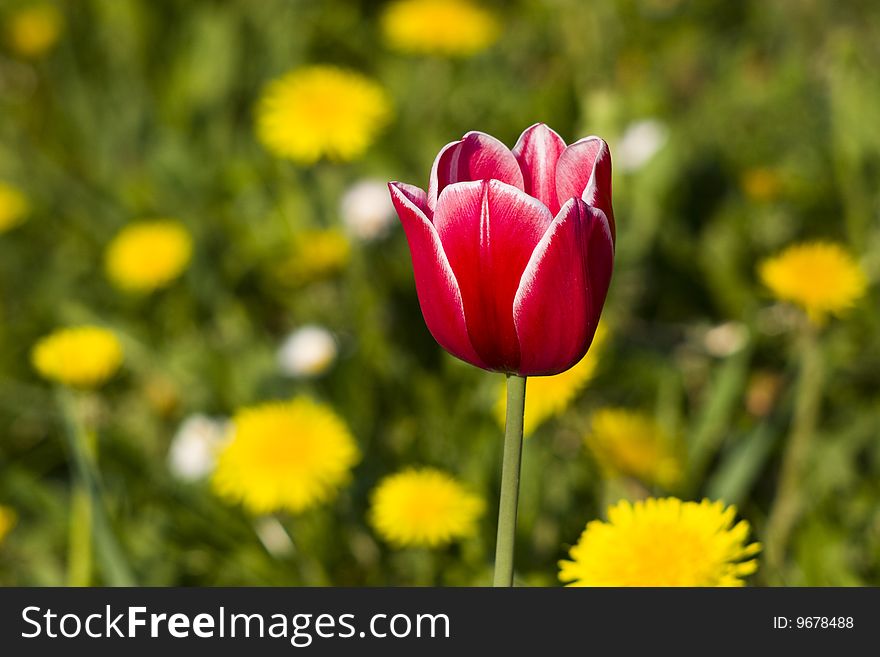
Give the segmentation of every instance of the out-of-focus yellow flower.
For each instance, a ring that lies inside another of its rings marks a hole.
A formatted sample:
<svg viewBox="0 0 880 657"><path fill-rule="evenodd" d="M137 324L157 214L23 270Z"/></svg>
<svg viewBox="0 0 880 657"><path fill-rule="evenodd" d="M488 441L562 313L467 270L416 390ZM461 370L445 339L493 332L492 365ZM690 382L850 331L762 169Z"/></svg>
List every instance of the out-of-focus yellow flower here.
<svg viewBox="0 0 880 657"><path fill-rule="evenodd" d="M571 560L560 560L560 580L572 586L691 586L728 587L743 586L744 578L757 570L757 560L753 558L761 549L758 543L747 544L749 525L745 520L735 523L736 510L734 506L725 507L721 501L684 502L675 498L651 499L633 503L622 501L608 508L608 522L596 520L588 523L578 542L570 551Z"/></svg>
<svg viewBox="0 0 880 657"><path fill-rule="evenodd" d="M0 233L3 233L23 222L27 217L30 207L27 199L21 191L14 187L4 182L0 181Z"/></svg>
<svg viewBox="0 0 880 657"><path fill-rule="evenodd" d="M351 469L359 458L359 452L353 437L342 419L328 406L304 397L299 397L287 402L272 402L242 409L234 415L232 437L219 455L213 478L214 489L221 496L241 503L254 514L261 514L284 510L297 513L329 500L349 478Z"/></svg>
<svg viewBox="0 0 880 657"><path fill-rule="evenodd" d="M592 417L590 430L585 437L585 442L602 468L611 475L624 475L634 477L646 483L669 487L677 483L682 475L680 446L650 415L621 408L605 408L597 411Z"/></svg>
<svg viewBox="0 0 880 657"><path fill-rule="evenodd" d="M12 14L8 17L5 27L5 39L10 49L19 56L33 59L41 57L54 47L60 35L64 25L63 16L56 6L46 3L41 3L23 7Z"/></svg>
<svg viewBox="0 0 880 657"><path fill-rule="evenodd" d="M17 517L14 511L8 507L0 505L0 543L2 543L5 538L15 525Z"/></svg>
<svg viewBox="0 0 880 657"><path fill-rule="evenodd" d="M524 435L529 435L547 420L564 412L579 392L594 376L608 332L604 324L600 323L589 351L581 361L567 371L554 376L530 377L527 386L524 421ZM504 425L506 412L506 383L502 380L497 390L494 411L499 424Z"/></svg>
<svg viewBox="0 0 880 657"><path fill-rule="evenodd" d="M331 276L342 271L351 259L351 243L346 234L337 229L315 229L298 232L293 238L289 255L280 265L277 271L280 282L292 285L299 285Z"/></svg>
<svg viewBox="0 0 880 657"><path fill-rule="evenodd" d="M377 533L395 547L438 547L458 539L473 536L476 532L476 522L485 509L484 501L470 492L449 474L433 468L411 468L387 477L381 481L373 493L370 514L370 521Z"/></svg>
<svg viewBox="0 0 880 657"><path fill-rule="evenodd" d="M759 265L759 273L762 281L778 299L795 303L804 309L812 322L821 326L830 314L839 315L851 307L866 292L867 280L865 273L849 252L835 243L817 241L790 246L777 256L766 259Z"/></svg>
<svg viewBox="0 0 880 657"><path fill-rule="evenodd" d="M744 193L750 200L761 203L765 203L773 200L777 198L782 190L783 186L783 182L778 172L773 169L762 167L747 170L742 176L740 182Z"/></svg>
<svg viewBox="0 0 880 657"><path fill-rule="evenodd" d="M381 18L382 30L387 43L392 48L403 52L422 55L469 56L484 50L496 41L500 32L498 21L492 13L467 0L399 0L388 5Z"/></svg>
<svg viewBox="0 0 880 657"><path fill-rule="evenodd" d="M181 391L173 380L161 373L156 373L143 380L141 393L153 412L162 417L169 417L175 414L181 402Z"/></svg>
<svg viewBox="0 0 880 657"><path fill-rule="evenodd" d="M105 261L107 275L114 284L124 290L143 293L166 286L181 275L191 259L192 251L192 240L189 233L181 223L168 219L135 222L122 229L108 246Z"/></svg>
<svg viewBox="0 0 880 657"><path fill-rule="evenodd" d="M257 136L266 148L278 156L288 158L300 164L311 164L324 157L340 161L350 161L362 156L391 118L392 104L385 90L377 83L359 73L327 65L316 65L295 70L267 84L258 104L256 122Z"/></svg>
<svg viewBox="0 0 880 657"><path fill-rule="evenodd" d="M120 341L112 331L98 326L81 326L60 329L41 339L34 347L32 353L32 362L39 374L49 380L71 386L85 388L98 387L115 374L123 360L123 351Z"/></svg>

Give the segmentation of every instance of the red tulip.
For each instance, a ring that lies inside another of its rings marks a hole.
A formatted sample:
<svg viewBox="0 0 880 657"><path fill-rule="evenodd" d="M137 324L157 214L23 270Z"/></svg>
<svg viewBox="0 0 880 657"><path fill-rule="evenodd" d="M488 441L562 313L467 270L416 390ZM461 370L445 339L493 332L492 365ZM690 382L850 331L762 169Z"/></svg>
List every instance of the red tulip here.
<svg viewBox="0 0 880 657"><path fill-rule="evenodd" d="M524 376L557 374L573 366L584 356L593 338L611 278L614 249L614 222L611 201L611 160L607 144L599 137L587 137L567 146L559 135L542 123L526 129L512 151L492 136L475 131L444 147L434 161L427 193L414 186L393 181L389 184L392 200L405 230L412 257L417 293L427 326L438 343L451 354L481 368Z"/></svg>

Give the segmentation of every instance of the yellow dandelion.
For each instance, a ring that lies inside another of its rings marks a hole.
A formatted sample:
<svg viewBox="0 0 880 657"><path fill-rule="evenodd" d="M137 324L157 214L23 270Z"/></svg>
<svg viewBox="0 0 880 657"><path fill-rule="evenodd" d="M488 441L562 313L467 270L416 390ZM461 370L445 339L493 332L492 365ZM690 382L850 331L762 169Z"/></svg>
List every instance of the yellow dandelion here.
<svg viewBox="0 0 880 657"><path fill-rule="evenodd" d="M0 180L0 233L3 233L23 222L27 217L30 207L27 199L21 191L14 187Z"/></svg>
<svg viewBox="0 0 880 657"><path fill-rule="evenodd" d="M680 443L647 414L620 408L605 408L594 413L589 430L584 441L602 468L609 474L635 477L648 484L670 487L676 484L682 475Z"/></svg>
<svg viewBox="0 0 880 657"><path fill-rule="evenodd" d="M108 276L115 285L124 290L142 293L166 286L179 277L187 266L192 256L192 240L189 233L183 225L176 221L168 219L135 222L123 228L109 244L105 258L105 268Z"/></svg>
<svg viewBox="0 0 880 657"><path fill-rule="evenodd" d="M528 380L525 406L524 425L524 434L529 435L547 420L564 412L581 390L594 376L608 332L604 324L600 323L589 351L581 361L569 370L554 376L532 377ZM502 380L496 392L495 415L500 425L504 426L506 410L506 382Z"/></svg>
<svg viewBox="0 0 880 657"><path fill-rule="evenodd" d="M469 56L484 50L496 41L501 31L496 16L468 0L401 0L389 4L382 16L381 23L383 34L389 46L399 51L420 55Z"/></svg>
<svg viewBox="0 0 880 657"><path fill-rule="evenodd" d="M391 100L379 84L356 72L325 65L316 65L295 70L267 84L258 104L256 122L257 136L266 148L278 156L288 158L300 164L311 164L324 157L340 161L350 161L362 156L391 118L392 110Z"/></svg>
<svg viewBox="0 0 880 657"><path fill-rule="evenodd" d="M311 229L298 232L293 238L289 254L280 265L277 271L278 277L283 284L298 285L332 276L343 270L350 260L351 254L351 244L346 234L337 229Z"/></svg>
<svg viewBox="0 0 880 657"><path fill-rule="evenodd" d="M483 513L485 505L483 500L470 492L449 474L433 468L411 468L384 478L373 492L369 519L376 532L394 547L437 547L445 545L455 540L475 535L477 528L476 522Z"/></svg>
<svg viewBox="0 0 880 657"><path fill-rule="evenodd" d="M734 506L725 507L721 501L683 502L677 498L650 499L633 503L624 500L608 508L608 521L591 520L570 553L571 561L560 560L559 580L573 586L743 586L744 578L757 570L757 560L753 558L762 548L758 543L747 544L749 525L743 520L735 523L736 510Z"/></svg>
<svg viewBox="0 0 880 657"><path fill-rule="evenodd" d="M804 309L812 322L818 325L823 324L829 314L840 315L852 306L866 292L867 280L865 273L850 253L836 243L816 241L790 246L777 256L766 259L759 265L759 273L762 281L778 299L795 303Z"/></svg>
<svg viewBox="0 0 880 657"><path fill-rule="evenodd" d="M2 542L12 529L16 523L17 517L14 511L8 507L0 505L0 544Z"/></svg>
<svg viewBox="0 0 880 657"><path fill-rule="evenodd" d="M62 14L56 6L49 4L34 4L23 8L12 14L7 20L5 34L7 44L14 53L25 58L39 58L53 48L61 33L64 23Z"/></svg>
<svg viewBox="0 0 880 657"><path fill-rule="evenodd" d="M41 339L34 347L31 354L34 368L46 379L67 385L84 388L98 387L115 374L123 360L123 351L120 341L112 331L98 326L80 326L60 329Z"/></svg>
<svg viewBox="0 0 880 657"><path fill-rule="evenodd" d="M342 419L328 406L305 397L298 397L290 401L266 403L242 409L234 416L232 437L220 453L213 479L214 491L227 499L240 502L253 513L260 514L284 510L297 513L329 500L350 477L350 471L360 456L354 439Z"/></svg>

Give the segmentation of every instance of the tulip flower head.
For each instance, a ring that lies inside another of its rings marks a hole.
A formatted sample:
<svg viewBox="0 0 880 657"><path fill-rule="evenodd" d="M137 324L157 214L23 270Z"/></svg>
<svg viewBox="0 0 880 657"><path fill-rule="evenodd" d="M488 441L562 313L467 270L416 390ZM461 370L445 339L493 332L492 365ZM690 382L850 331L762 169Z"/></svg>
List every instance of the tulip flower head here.
<svg viewBox="0 0 880 657"><path fill-rule="evenodd" d="M543 123L528 127L512 150L490 135L474 131L442 148L434 162L427 191L398 181L389 184L392 200L405 231L412 256L417 293L427 326L438 343L453 355L480 368L522 376L553 375L569 369L583 357L591 344L610 283L614 251L614 221L611 200L611 160L607 143L598 137L587 137L567 146L560 136Z"/></svg>

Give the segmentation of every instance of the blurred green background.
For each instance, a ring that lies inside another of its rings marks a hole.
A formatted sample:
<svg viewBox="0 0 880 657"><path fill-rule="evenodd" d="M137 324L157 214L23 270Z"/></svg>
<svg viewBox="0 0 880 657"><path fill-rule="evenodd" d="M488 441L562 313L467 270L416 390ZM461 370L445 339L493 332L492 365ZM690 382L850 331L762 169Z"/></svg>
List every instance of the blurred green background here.
<svg viewBox="0 0 880 657"><path fill-rule="evenodd" d="M762 541L794 412L801 361L791 308L775 303L756 277L756 263L794 242L822 238L847 246L873 282L880 274L880 5L864 1L529 0L482 2L501 25L497 42L468 58L398 53L384 41L379 23L385 3L361 1L59 0L58 40L38 55L24 53L8 38L0 46L0 178L23 191L32 207L28 220L0 235L0 504L14 510L18 520L0 545L0 585L58 585L67 582L70 476L56 396L29 363L32 344L60 325L99 322L122 335L127 360L120 374L86 400L99 432L101 473L113 529L138 583L149 585L474 585L490 581L502 435L494 411L502 378L459 363L435 345L420 315L405 237L394 220L385 234L367 240L345 228L339 203L348 189L362 179L401 180L424 186L436 151L472 128L491 133L511 146L525 127L543 120L569 141L594 133L609 141L613 158L617 256L595 375L565 410L541 424L525 444L516 576L525 585L557 585L557 563L590 519L602 517L607 502L653 493L734 502ZM880 316L875 288L850 312L822 328L815 431L799 483L799 513L784 560L752 577L753 584L880 585ZM168 469L169 447L183 420L195 413L228 418L239 407L304 392L330 404L348 423L363 453L352 480L332 502L295 517L280 514L272 528L214 495L206 481L182 481ZM290 70L319 62L360 71L386 88L395 117L361 159L302 166L272 157L255 138L254 109L264 84ZM366 519L370 491L382 477L411 464L433 465L453 473L488 501L479 536L439 549L393 550L374 534ZM644 411L685 445L682 479L667 489L605 473L582 442L592 414L605 406ZM151 295L125 294L109 283L102 264L106 246L123 225L142 217L175 217L193 234L193 260L179 281ZM320 376L289 377L279 368L276 353L288 332L307 323L324 326L335 336L339 356ZM309 231L333 228L350 244L335 261L282 277L278 270ZM34 2L0 0L0 22ZM107 581L100 558L93 582Z"/></svg>

